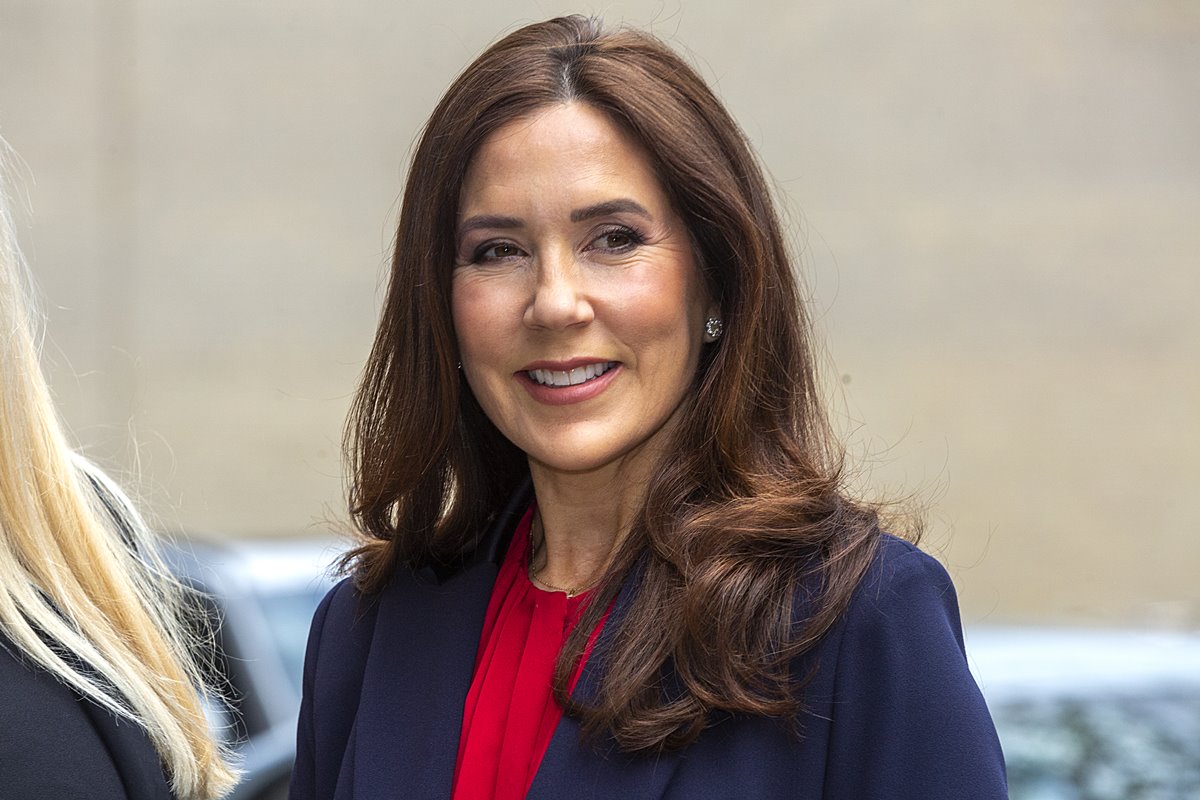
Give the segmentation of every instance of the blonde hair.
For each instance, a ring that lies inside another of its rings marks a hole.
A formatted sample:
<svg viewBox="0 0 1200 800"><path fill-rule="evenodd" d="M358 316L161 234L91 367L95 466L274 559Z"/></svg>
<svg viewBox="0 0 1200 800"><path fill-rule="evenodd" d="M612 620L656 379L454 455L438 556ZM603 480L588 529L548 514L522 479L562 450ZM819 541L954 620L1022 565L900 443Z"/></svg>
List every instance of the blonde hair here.
<svg viewBox="0 0 1200 800"><path fill-rule="evenodd" d="M7 145L0 139L0 325L5 329L0 344L0 631L19 655L102 707L143 727L157 751L174 793L181 800L207 800L224 796L237 780L224 752L211 736L199 695L204 685L194 658L196 633L187 624L188 593L164 568L153 537L126 497L110 480L71 448L55 409L39 362L25 264L17 245L4 179Z"/></svg>

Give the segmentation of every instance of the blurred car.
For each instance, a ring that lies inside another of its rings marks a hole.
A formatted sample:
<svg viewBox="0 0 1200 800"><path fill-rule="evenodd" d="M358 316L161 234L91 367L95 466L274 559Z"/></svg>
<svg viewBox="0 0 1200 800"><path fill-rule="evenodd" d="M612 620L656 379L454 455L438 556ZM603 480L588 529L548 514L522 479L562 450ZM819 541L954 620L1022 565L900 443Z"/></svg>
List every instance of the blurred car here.
<svg viewBox="0 0 1200 800"><path fill-rule="evenodd" d="M970 630L966 639L970 663L996 721L1007 762L1011 800L1195 800L1200 797L1200 634L1163 632L1017 628Z"/></svg>
<svg viewBox="0 0 1200 800"><path fill-rule="evenodd" d="M295 753L296 720L300 701L303 660L309 626L315 607L334 582L330 568L341 553L341 545L329 539L268 539L246 540L193 539L169 548L165 556L172 569L185 582L203 593L218 648L210 681L225 690L227 698L206 697L206 712L214 729L239 755L244 777L228 800L285 800Z"/></svg>

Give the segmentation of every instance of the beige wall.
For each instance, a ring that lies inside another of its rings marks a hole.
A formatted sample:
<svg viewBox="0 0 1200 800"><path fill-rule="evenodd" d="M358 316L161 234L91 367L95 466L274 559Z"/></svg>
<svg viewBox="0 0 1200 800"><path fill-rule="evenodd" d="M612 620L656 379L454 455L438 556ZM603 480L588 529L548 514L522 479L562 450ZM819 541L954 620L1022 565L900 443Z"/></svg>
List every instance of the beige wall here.
<svg viewBox="0 0 1200 800"><path fill-rule="evenodd" d="M846 401L839 410L870 485L893 494L916 491L931 504L928 544L946 560L959 583L968 622L1026 619L1200 625L1200 320L1200 9L1182 0L981 3L789 2L603 4L606 18L644 24L690 52L756 142L789 206ZM408 149L421 122L455 72L501 30L571 8L558 3L306 2L223 0L0 0L0 132L25 159L20 175L33 210L21 232L46 302L48 366L65 414L85 448L119 470L140 470L144 494L167 526L237 534L314 532L341 512L340 424L374 326L381 272Z"/></svg>

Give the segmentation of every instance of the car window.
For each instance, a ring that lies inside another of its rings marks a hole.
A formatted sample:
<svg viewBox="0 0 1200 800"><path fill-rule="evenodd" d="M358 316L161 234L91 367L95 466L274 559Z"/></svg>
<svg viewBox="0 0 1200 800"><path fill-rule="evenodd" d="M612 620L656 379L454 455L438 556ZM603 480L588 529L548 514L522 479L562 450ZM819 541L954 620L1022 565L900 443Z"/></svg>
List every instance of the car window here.
<svg viewBox="0 0 1200 800"><path fill-rule="evenodd" d="M992 709L1006 755L1011 800L1190 800L1200 797L1200 689L1189 687L1176 689L1162 688L1146 694L1106 694L1082 697L1015 700L996 705Z"/></svg>

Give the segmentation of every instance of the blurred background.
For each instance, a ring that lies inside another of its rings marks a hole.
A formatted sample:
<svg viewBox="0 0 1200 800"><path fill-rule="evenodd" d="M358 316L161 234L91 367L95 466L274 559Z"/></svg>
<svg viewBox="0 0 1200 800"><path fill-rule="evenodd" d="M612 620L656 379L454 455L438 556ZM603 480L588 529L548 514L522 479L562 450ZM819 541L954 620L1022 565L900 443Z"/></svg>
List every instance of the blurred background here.
<svg viewBox="0 0 1200 800"><path fill-rule="evenodd" d="M57 399L82 448L139 488L163 527L235 537L321 535L344 517L340 430L375 324L397 200L414 136L452 77L494 38L526 22L578 10L649 28L688 55L740 120L776 183L827 344L830 392L865 489L886 497L910 498L928 509L927 545L955 576L968 625L1027 622L1160 628L1200 627L1200 175L1200 6L1188 0L1018 0L1008 3L845 1L611 3L219 0L0 0L0 132L17 153L18 224L46 314L45 356Z"/></svg>

